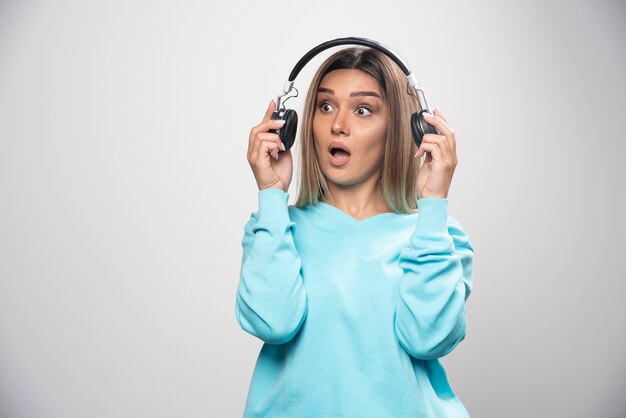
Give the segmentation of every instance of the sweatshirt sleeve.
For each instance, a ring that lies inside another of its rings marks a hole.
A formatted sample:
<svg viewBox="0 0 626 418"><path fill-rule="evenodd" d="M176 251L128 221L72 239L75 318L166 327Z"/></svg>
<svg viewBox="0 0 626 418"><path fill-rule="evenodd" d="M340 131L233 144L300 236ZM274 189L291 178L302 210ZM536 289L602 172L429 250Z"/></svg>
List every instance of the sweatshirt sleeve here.
<svg viewBox="0 0 626 418"><path fill-rule="evenodd" d="M243 253L240 277L236 298L236 318L242 329L267 343L282 344L292 339L300 328L307 314L307 297L301 274L301 260L296 250L293 235L296 224L290 220L288 210L288 194L282 190L270 188L258 191L259 211L253 213L244 228L244 235L242 241Z"/></svg>
<svg viewBox="0 0 626 418"><path fill-rule="evenodd" d="M448 200L444 198L422 198L417 201L419 210L415 229L411 237L410 246L401 251L399 261L403 274L399 288L399 297L394 318L394 329L400 344L411 356L420 359L434 359L444 356L453 350L455 346L465 338L466 326L465 303L472 289L473 277L472 271L474 250L460 223L448 215Z"/></svg>

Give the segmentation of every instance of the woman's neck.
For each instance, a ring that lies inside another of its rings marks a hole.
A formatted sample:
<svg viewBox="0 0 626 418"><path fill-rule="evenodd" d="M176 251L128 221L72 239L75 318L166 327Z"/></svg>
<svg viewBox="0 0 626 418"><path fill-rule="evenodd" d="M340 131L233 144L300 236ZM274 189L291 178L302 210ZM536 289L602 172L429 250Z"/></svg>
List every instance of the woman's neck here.
<svg viewBox="0 0 626 418"><path fill-rule="evenodd" d="M345 186L334 183L327 179L328 188L333 199L323 199L324 202L337 208L357 219L364 219L382 213L390 212L391 211L384 199L376 178L373 178L374 181L367 181L357 185Z"/></svg>

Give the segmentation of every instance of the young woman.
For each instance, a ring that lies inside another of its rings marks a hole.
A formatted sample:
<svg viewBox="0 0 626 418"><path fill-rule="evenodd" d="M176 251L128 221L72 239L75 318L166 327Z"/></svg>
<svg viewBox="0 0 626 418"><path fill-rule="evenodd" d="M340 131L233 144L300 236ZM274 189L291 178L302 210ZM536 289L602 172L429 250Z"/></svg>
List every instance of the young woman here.
<svg viewBox="0 0 626 418"><path fill-rule="evenodd" d="M440 110L425 119L442 134L425 134L418 150L412 138L409 119L418 106L414 97L408 94L406 76L389 57L372 48L343 48L327 59L316 72L306 99L300 140L301 160L301 181L296 205L288 205L288 190L292 176L292 157L274 131L283 125L270 117L276 106L272 100L261 123L251 130L247 157L259 188L259 208L244 227L242 267L236 298L236 318L242 329L264 341L252 378L243 417L412 417L469 417L468 413L451 388L439 358L449 353L466 335L465 302L472 289L473 247L459 222L448 215L448 192L457 162L455 134ZM422 165L418 157L426 155Z"/></svg>

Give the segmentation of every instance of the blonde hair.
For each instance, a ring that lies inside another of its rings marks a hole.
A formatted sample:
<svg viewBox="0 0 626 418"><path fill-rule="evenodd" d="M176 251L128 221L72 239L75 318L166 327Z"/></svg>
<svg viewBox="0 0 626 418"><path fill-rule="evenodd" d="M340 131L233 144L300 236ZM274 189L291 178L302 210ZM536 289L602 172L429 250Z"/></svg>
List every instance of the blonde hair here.
<svg viewBox="0 0 626 418"><path fill-rule="evenodd" d="M404 213L414 213L417 209L417 177L420 161L414 157L417 147L412 137L410 122L412 113L421 110L415 97L408 94L409 88L406 76L388 56L374 49L353 47L338 51L325 60L314 76L305 101L300 136L300 183L295 206L316 205L319 201L332 200L325 176L322 172L315 148L313 133L313 119L316 109L316 101L317 91L325 75L334 70L341 69L356 69L362 71L376 79L380 86L389 110L389 116L384 160L378 183L386 203L393 212Z"/></svg>

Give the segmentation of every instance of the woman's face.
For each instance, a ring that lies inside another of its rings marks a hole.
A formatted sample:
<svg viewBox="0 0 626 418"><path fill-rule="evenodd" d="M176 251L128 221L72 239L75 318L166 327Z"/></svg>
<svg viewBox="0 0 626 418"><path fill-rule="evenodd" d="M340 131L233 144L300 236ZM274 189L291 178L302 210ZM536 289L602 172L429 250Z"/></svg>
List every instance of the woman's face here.
<svg viewBox="0 0 626 418"><path fill-rule="evenodd" d="M382 167L386 138L388 118L388 109L378 82L371 76L359 70L349 69L333 70L322 79L316 98L316 108L313 119L313 133L317 156L327 180L342 186L351 186L362 182L374 176L378 177ZM343 145L350 153L338 152L330 154L334 143Z"/></svg>

